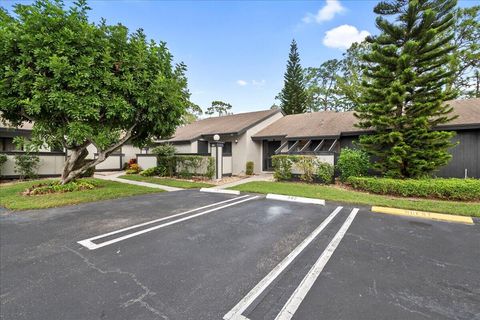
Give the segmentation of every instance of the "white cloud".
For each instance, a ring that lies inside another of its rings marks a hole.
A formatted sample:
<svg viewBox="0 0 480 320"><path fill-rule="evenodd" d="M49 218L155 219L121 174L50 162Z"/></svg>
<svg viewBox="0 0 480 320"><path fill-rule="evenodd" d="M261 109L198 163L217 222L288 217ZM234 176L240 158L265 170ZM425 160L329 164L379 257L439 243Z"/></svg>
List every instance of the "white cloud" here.
<svg viewBox="0 0 480 320"><path fill-rule="evenodd" d="M320 23L326 21L332 20L336 14L344 12L346 10L341 4L338 0L326 0L325 6L320 9L316 14L309 13L301 20L305 23L314 23L312 22Z"/></svg>
<svg viewBox="0 0 480 320"><path fill-rule="evenodd" d="M354 42L362 42L370 33L365 30L359 31L356 27L349 25L342 25L326 32L322 43L328 47L342 49L346 49L350 47Z"/></svg>
<svg viewBox="0 0 480 320"><path fill-rule="evenodd" d="M264 86L266 84L266 80L262 79L263 80L252 80L252 85L255 86Z"/></svg>
<svg viewBox="0 0 480 320"><path fill-rule="evenodd" d="M245 86L249 83L247 81L243 80L237 80L236 83L241 86Z"/></svg>

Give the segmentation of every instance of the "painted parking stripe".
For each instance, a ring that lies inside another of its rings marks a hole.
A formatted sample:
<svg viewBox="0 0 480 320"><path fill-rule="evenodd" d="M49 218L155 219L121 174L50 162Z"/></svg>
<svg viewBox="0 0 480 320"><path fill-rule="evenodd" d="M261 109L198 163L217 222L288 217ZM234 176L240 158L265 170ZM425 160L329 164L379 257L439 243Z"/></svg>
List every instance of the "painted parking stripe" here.
<svg viewBox="0 0 480 320"><path fill-rule="evenodd" d="M216 188L201 188L200 191L202 192L217 193L228 194L239 195L240 193L240 191L236 190L218 189Z"/></svg>
<svg viewBox="0 0 480 320"><path fill-rule="evenodd" d="M290 320L293 316L307 294L331 257L353 221L359 209L358 208L354 208L349 215L339 230L313 266L296 289L282 309L275 319L276 320Z"/></svg>
<svg viewBox="0 0 480 320"><path fill-rule="evenodd" d="M309 198L303 197L291 196L276 194L267 194L266 199L277 200L284 201L297 202L301 203L314 204L325 205L325 200L321 199Z"/></svg>
<svg viewBox="0 0 480 320"><path fill-rule="evenodd" d="M222 318L225 320L232 320L249 319L242 315L242 314L260 295L293 261L325 228L335 217L342 209L343 207L339 206L306 238L283 260L266 276L241 300Z"/></svg>
<svg viewBox="0 0 480 320"><path fill-rule="evenodd" d="M245 196L235 198L223 201L199 208L191 210L185 212L155 220L144 223L97 236L76 242L89 249L93 250L136 236L155 230L187 220L212 212L258 198L258 196L255 196L245 199ZM213 206L217 207L192 215L178 219L135 232L98 244L92 242L92 241L116 234L136 228L176 217ZM216 205L228 202L230 203L219 206ZM238 201L231 202L235 200Z"/></svg>

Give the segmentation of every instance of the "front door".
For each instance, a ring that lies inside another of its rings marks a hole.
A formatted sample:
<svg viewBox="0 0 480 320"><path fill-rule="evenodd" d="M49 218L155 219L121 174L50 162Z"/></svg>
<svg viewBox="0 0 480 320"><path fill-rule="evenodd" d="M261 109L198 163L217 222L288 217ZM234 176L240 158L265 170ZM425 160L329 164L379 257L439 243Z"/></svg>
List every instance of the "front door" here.
<svg viewBox="0 0 480 320"><path fill-rule="evenodd" d="M281 145L281 141L268 141L264 140L263 143L263 171L273 171L272 160L271 156L275 155L275 150L277 150Z"/></svg>

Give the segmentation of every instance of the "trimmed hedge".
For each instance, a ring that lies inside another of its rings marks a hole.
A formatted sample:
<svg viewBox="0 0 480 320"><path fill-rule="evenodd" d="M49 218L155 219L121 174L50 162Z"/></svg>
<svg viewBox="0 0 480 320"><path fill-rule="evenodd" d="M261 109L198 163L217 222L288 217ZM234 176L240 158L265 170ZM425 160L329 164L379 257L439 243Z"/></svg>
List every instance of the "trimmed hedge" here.
<svg viewBox="0 0 480 320"><path fill-rule="evenodd" d="M458 179L454 178L444 179L443 178L421 179L416 180L412 179L407 179L403 180L390 178L362 177L349 177L346 182L355 189L378 194L390 195L410 197L435 198L449 200L456 200L471 201L480 200L480 180L476 179Z"/></svg>
<svg viewBox="0 0 480 320"><path fill-rule="evenodd" d="M246 164L246 175L253 175L254 173L254 162L252 161L247 161Z"/></svg>

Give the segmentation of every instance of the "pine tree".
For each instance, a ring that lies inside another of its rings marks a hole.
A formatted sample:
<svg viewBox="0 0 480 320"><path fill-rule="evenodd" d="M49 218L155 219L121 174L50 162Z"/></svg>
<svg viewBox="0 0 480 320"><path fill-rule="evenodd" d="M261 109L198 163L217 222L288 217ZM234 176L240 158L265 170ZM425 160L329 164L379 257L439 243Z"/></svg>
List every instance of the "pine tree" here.
<svg viewBox="0 0 480 320"><path fill-rule="evenodd" d="M359 127L374 130L373 134L360 137L360 145L377 160L375 167L387 176L398 177L421 177L448 163L451 157L447 150L452 145L451 140L453 133L435 130L436 126L446 123L453 119L449 114L453 109L443 102L455 97L453 92L448 89L448 85L452 80L453 71L446 67L451 64L453 48L452 42L453 34L455 0L396 0L380 2L373 11L380 15L375 21L381 32L379 36L367 38L372 46L372 51L364 56L364 60L370 66L364 70L366 78L362 85L364 89L359 106L356 109L356 115L359 119Z"/></svg>
<svg viewBox="0 0 480 320"><path fill-rule="evenodd" d="M292 40L290 47L289 59L287 63L287 69L284 78L284 87L278 97L281 107L286 114L294 114L306 112L306 102L307 98L304 81L303 70L300 63L300 59L297 46L296 41Z"/></svg>

